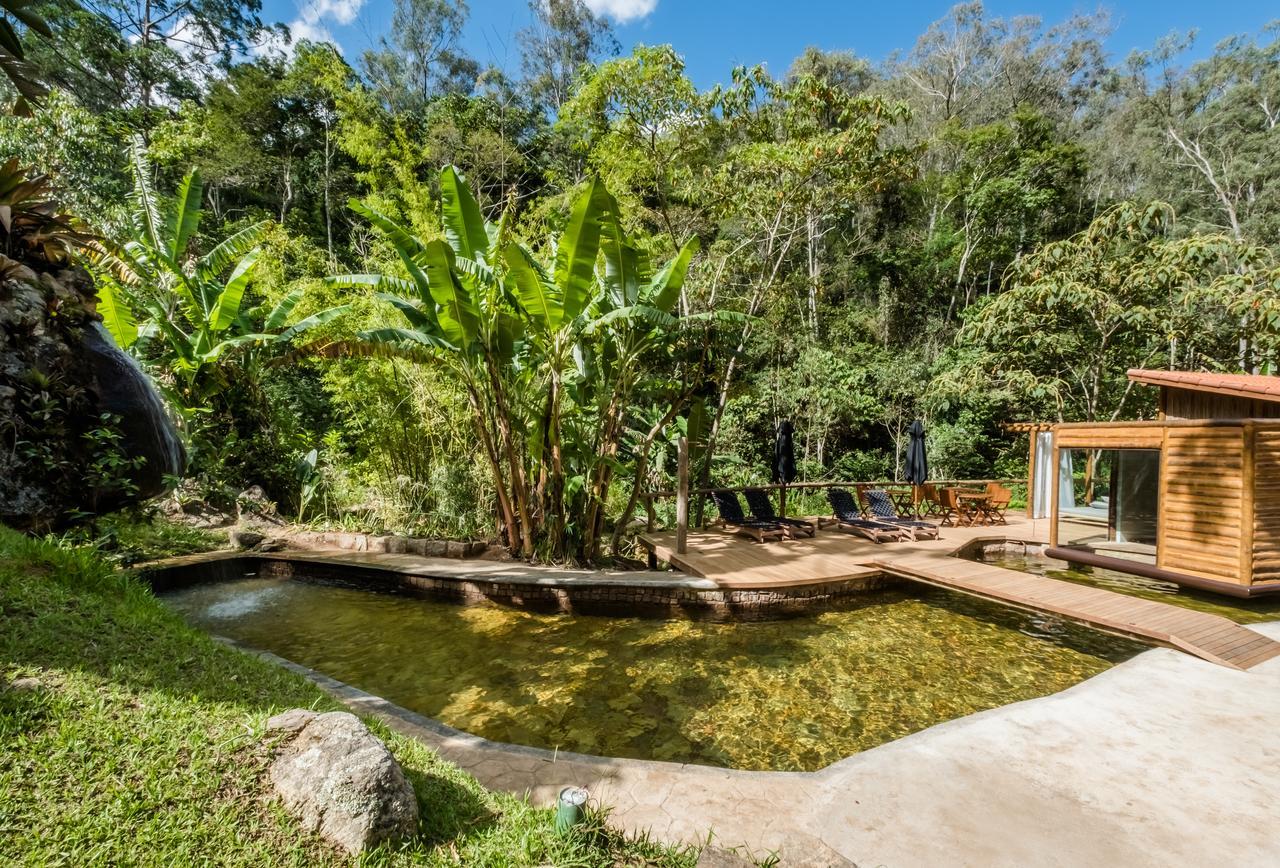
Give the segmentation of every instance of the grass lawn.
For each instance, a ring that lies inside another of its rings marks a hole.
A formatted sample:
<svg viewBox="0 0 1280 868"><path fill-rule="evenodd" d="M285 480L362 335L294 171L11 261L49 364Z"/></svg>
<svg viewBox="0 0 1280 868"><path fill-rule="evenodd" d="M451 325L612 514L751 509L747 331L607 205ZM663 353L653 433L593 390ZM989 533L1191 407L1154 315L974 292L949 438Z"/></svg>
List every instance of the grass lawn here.
<svg viewBox="0 0 1280 868"><path fill-rule="evenodd" d="M0 528L0 854L21 864L246 865L319 865L348 862L316 837L303 834L272 800L263 784L266 759L259 746L266 717L288 707L338 708L337 704L300 677L219 645L186 625L137 582L115 571L91 550L61 548ZM423 817L419 836L396 849L384 848L364 858L371 865L693 865L698 855L607 831L599 817L563 838L554 832L552 811L535 809L513 796L491 792L423 746L368 721L394 752L416 789Z"/></svg>

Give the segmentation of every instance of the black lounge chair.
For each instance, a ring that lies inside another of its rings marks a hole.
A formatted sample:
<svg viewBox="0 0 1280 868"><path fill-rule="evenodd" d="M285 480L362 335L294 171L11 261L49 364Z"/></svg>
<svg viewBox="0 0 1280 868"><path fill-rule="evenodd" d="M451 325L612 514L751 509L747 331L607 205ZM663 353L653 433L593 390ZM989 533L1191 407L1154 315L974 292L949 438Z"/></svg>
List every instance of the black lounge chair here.
<svg viewBox="0 0 1280 868"><path fill-rule="evenodd" d="M939 529L937 525L927 522L901 517L897 512L892 500L886 492L880 489L867 489L863 493L866 499L869 514L874 520L902 527L910 533L911 539L938 539Z"/></svg>
<svg viewBox="0 0 1280 868"><path fill-rule="evenodd" d="M713 490L711 495L719 513L719 519L713 523L738 534L750 537L762 543L772 539L782 539L788 534L780 522L749 519L745 516L740 502L736 494L727 490Z"/></svg>
<svg viewBox="0 0 1280 868"><path fill-rule="evenodd" d="M836 488L827 489L827 496L837 522L837 528L843 531L860 535L875 542L900 541L910 537L907 529L897 526L863 518L852 495L847 490Z"/></svg>
<svg viewBox="0 0 1280 868"><path fill-rule="evenodd" d="M817 529L814 521L777 516L767 493L761 489L748 489L744 493L750 511L752 519L762 521L773 521L781 524L790 531L803 533L810 537L814 536Z"/></svg>

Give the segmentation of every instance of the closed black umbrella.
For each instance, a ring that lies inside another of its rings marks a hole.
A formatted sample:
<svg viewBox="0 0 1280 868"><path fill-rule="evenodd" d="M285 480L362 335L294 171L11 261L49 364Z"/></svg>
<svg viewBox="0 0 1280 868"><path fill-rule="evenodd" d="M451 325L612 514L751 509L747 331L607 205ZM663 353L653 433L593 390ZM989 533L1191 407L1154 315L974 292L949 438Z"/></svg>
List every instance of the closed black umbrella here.
<svg viewBox="0 0 1280 868"><path fill-rule="evenodd" d="M915 420L908 429L910 440L907 451L905 466L905 480L911 484L917 486L925 484L928 479L928 466L925 442L925 430L921 421Z"/></svg>
<svg viewBox="0 0 1280 868"><path fill-rule="evenodd" d="M794 453L793 426L789 420L784 420L778 423L775 440L772 473L772 482L786 484L794 480L796 476L796 466Z"/></svg>
<svg viewBox="0 0 1280 868"><path fill-rule="evenodd" d="M772 469L772 481L782 485L780 496L780 514L786 516L786 490L785 486L796 478L796 465L794 452L793 431L793 424L788 420L783 420L778 424L775 439Z"/></svg>

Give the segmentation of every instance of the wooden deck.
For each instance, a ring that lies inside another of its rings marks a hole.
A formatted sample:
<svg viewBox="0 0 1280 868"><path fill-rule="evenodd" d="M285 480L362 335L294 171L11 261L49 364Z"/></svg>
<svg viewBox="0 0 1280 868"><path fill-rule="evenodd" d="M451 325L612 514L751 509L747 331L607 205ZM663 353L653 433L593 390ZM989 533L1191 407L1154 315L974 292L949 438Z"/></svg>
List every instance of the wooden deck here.
<svg viewBox="0 0 1280 868"><path fill-rule="evenodd" d="M658 556L685 573L711 580L724 589L786 588L889 575L974 595L1021 608L1050 613L1066 619L1173 648L1231 668L1246 669L1280 655L1280 643L1225 618L1173 605L954 557L955 552L975 539L1043 541L1048 524L1012 516L1008 527L946 528L938 541L877 544L830 529L811 538L761 544L715 530L690 532L686 554L674 553L674 532L646 533L640 540Z"/></svg>

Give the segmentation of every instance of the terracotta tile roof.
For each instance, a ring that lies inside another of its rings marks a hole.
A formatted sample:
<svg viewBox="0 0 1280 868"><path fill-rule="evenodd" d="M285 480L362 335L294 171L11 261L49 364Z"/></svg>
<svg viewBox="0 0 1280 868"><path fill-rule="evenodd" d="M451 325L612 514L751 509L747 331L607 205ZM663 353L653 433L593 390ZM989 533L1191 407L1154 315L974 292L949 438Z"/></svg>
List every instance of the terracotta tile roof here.
<svg viewBox="0 0 1280 868"><path fill-rule="evenodd" d="M1232 374L1131 369L1127 373L1130 379L1139 383L1213 393L1280 403L1280 377L1264 375Z"/></svg>

